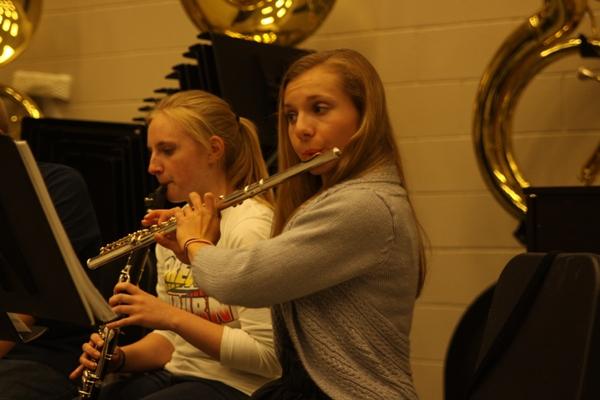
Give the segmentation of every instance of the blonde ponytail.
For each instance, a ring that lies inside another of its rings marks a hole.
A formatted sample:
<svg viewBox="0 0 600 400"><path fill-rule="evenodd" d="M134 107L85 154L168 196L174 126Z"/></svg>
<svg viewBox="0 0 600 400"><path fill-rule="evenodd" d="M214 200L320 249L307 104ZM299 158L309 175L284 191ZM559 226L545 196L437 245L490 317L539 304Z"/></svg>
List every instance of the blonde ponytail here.
<svg viewBox="0 0 600 400"><path fill-rule="evenodd" d="M251 120L243 117L237 118L240 138L241 139L238 151L234 152L227 152L226 157L226 168L228 181L236 188L241 188L256 182L268 176L268 172L263 158L256 126ZM267 191L263 196L264 200L269 204L273 204L273 196L272 191Z"/></svg>

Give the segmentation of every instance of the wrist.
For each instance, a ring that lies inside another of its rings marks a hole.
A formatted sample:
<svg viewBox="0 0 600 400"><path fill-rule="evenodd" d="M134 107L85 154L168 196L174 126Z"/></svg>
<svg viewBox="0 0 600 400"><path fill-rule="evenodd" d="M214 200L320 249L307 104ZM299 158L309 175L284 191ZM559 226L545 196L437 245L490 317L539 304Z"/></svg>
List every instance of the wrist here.
<svg viewBox="0 0 600 400"><path fill-rule="evenodd" d="M192 255L195 251L190 251L193 246L196 251L199 247L206 246L214 246L214 244L209 240L201 238L196 238L192 237L194 238L187 239L184 244L183 247L184 254L185 254L187 258L191 261Z"/></svg>
<svg viewBox="0 0 600 400"><path fill-rule="evenodd" d="M185 319L190 317L190 313L174 306L173 309L169 311L170 316L167 329L168 330L177 334L179 334L182 319L184 322Z"/></svg>
<svg viewBox="0 0 600 400"><path fill-rule="evenodd" d="M113 366L112 372L120 372L123 368L125 366L126 360L126 355L122 348L118 347L117 346L116 352L113 354L119 354L118 361L117 359L117 364L114 368Z"/></svg>

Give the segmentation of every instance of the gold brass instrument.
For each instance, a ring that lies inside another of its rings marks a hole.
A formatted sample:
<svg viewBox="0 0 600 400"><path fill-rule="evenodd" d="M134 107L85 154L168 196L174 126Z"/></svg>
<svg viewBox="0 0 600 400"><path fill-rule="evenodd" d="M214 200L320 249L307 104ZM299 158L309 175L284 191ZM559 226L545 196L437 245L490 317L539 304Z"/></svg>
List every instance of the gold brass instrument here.
<svg viewBox="0 0 600 400"><path fill-rule="evenodd" d="M600 172L600 142L595 150L588 159L582 168L578 177L581 182L585 185L592 185ZM587 68L583 67L578 67L578 77L582 80L591 80L600 83L600 76Z"/></svg>
<svg viewBox="0 0 600 400"><path fill-rule="evenodd" d="M14 139L21 139L21 122L24 117L40 118L43 116L40 109L33 99L10 86L0 84L0 98L4 103L6 109L8 120L8 134Z"/></svg>
<svg viewBox="0 0 600 400"><path fill-rule="evenodd" d="M311 34L319 27L334 5L335 0L181 0L181 4L191 20L201 32L212 32L221 33L232 37L246 39L264 43L273 43L284 46L292 46L303 40Z"/></svg>
<svg viewBox="0 0 600 400"><path fill-rule="evenodd" d="M517 218L522 218L527 209L522 189L529 186L519 169L512 151L511 133L514 110L522 93L534 76L549 64L565 56L579 53L584 45L600 49L600 43L597 39L567 38L579 24L586 13L593 19L586 0L545 0L543 9L531 16L506 39L484 72L479 85L475 105L475 115L473 125L473 138L480 169L487 185L502 205Z"/></svg>
<svg viewBox="0 0 600 400"><path fill-rule="evenodd" d="M29 44L37 26L41 14L42 0L33 1L21 0L3 0L0 5L0 9L2 17L2 28L0 31L0 66L7 64L17 58L25 49Z"/></svg>
<svg viewBox="0 0 600 400"><path fill-rule="evenodd" d="M0 5L0 16L2 16L2 29L0 29L0 67L13 61L27 48L36 29L41 15L42 0L29 1L23 0L5 0ZM42 114L40 109L32 99L11 86L0 85L0 97L3 101L8 115L8 134L15 139L20 139L21 121L23 117L41 118Z"/></svg>
<svg viewBox="0 0 600 400"><path fill-rule="evenodd" d="M587 185L592 185L596 177L600 172L600 145L599 143L595 150L586 162L581 170L579 177L580 181Z"/></svg>
<svg viewBox="0 0 600 400"><path fill-rule="evenodd" d="M326 152L316 155L307 161L301 162L284 171L235 191L226 196L222 196L216 207L220 210L240 204L246 199L257 195L273 187L290 178L303 172L317 167L340 157L342 151L337 148L334 148ZM160 224L154 225L148 228L139 230L104 246L100 250L100 254L88 260L87 264L90 269L95 269L125 255L130 254L155 242L154 235L157 233L169 233L176 230L176 218L172 218Z"/></svg>

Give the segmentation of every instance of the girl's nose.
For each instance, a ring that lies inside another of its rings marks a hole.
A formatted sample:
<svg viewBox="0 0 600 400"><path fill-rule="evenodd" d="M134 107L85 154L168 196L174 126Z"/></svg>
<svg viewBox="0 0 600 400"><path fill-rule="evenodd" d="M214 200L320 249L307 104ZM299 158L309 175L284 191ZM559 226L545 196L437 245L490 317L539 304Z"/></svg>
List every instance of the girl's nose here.
<svg viewBox="0 0 600 400"><path fill-rule="evenodd" d="M311 120L311 119L301 113L297 116L297 119L295 126L295 133L297 137L303 140L308 139L315 135L315 130L314 125Z"/></svg>
<svg viewBox="0 0 600 400"><path fill-rule="evenodd" d="M148 167L148 172L152 175L156 175L162 172L162 168L159 163L155 160L153 156L151 156Z"/></svg>

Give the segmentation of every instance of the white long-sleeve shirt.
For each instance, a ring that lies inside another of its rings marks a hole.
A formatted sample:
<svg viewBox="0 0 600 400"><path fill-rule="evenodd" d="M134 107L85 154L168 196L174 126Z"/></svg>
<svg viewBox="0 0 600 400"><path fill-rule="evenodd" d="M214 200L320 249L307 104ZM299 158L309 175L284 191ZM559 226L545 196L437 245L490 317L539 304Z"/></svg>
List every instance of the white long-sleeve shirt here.
<svg viewBox="0 0 600 400"><path fill-rule="evenodd" d="M249 395L262 385L280 374L280 369L274 348L270 312L268 308L248 308L224 304L204 293L195 282L189 266L180 262L171 251L161 246L156 247L158 281L157 286L157 295L164 301L213 322L222 324L224 328L220 352L220 361L215 360L171 331L155 331L169 340L175 349L170 360L165 366L166 370L176 375L193 376L220 381ZM238 206L222 210L221 235L217 248L235 248L246 247L269 236L271 227L272 213L270 208L254 199L248 199Z"/></svg>

